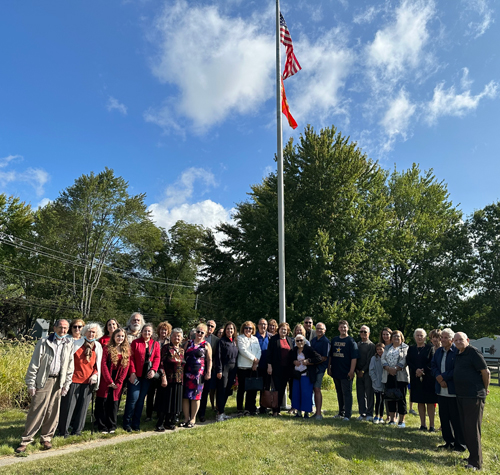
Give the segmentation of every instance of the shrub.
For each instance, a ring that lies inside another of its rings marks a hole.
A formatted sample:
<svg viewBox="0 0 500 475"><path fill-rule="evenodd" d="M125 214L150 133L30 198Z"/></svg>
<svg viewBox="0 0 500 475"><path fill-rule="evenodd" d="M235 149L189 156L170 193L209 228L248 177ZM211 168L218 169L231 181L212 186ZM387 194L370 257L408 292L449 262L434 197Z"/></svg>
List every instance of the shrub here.
<svg viewBox="0 0 500 475"><path fill-rule="evenodd" d="M322 390L329 390L334 389L334 383L332 378L325 372L322 382Z"/></svg>
<svg viewBox="0 0 500 475"><path fill-rule="evenodd" d="M36 340L8 340L4 339L0 341L0 409L13 408L24 408L28 406L30 401L24 378L36 343Z"/></svg>

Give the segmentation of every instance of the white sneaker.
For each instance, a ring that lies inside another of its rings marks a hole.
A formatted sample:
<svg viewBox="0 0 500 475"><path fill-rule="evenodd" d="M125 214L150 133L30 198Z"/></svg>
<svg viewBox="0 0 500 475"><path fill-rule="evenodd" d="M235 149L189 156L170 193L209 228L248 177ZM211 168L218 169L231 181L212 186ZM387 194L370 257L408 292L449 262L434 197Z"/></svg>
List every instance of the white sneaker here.
<svg viewBox="0 0 500 475"><path fill-rule="evenodd" d="M216 416L216 422L222 422L226 419L224 419L224 414L219 414L217 415Z"/></svg>
<svg viewBox="0 0 500 475"><path fill-rule="evenodd" d="M378 424L379 423L379 419L378 417L374 417L372 421L374 424Z"/></svg>

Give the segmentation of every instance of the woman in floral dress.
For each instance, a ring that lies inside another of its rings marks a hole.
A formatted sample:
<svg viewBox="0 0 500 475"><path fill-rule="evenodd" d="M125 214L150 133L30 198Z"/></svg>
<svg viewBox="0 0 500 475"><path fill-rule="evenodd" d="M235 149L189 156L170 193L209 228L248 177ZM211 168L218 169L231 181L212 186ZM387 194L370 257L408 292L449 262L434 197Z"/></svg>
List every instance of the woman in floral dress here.
<svg viewBox="0 0 500 475"><path fill-rule="evenodd" d="M184 347L186 364L184 370L184 378L183 411L185 420L182 426L188 428L194 427L197 413L199 409L201 396L203 391L203 384L205 380L209 380L211 376L212 362L212 350L210 344L204 340L207 332L207 328L205 324L199 324L196 329L196 333L194 339L188 341Z"/></svg>

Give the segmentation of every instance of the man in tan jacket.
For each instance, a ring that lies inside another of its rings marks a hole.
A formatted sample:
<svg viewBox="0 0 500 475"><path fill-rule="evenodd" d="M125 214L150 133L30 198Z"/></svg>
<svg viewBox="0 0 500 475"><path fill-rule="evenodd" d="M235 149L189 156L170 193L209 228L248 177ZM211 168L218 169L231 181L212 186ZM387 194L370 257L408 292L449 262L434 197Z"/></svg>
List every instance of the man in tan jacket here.
<svg viewBox="0 0 500 475"><path fill-rule="evenodd" d="M16 450L17 453L24 453L28 444L32 443L37 432L41 429L41 443L44 450L52 448L51 441L57 427L59 416L60 398L67 393L72 379L74 369L73 350L73 339L67 335L70 326L66 319L57 320L54 326L54 332L48 337L40 339L36 346L29 365L25 379L28 388L28 392L32 398L21 443Z"/></svg>

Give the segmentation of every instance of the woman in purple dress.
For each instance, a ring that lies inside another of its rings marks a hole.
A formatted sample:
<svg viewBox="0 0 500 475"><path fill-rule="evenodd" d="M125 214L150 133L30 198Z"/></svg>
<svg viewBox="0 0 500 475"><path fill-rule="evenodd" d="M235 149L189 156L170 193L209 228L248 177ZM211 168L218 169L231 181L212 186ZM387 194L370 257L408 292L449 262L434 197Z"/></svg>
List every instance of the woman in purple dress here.
<svg viewBox="0 0 500 475"><path fill-rule="evenodd" d="M188 428L194 427L197 413L199 409L201 396L203 391L203 384L205 380L209 380L211 376L212 362L212 350L210 344L204 340L207 330L206 325L201 323L197 327L194 339L190 340L185 344L184 351L186 364L184 370L184 385L183 404L184 422L182 426Z"/></svg>

